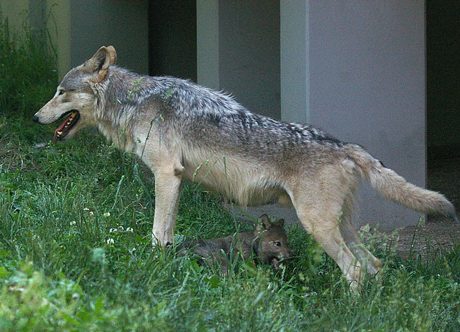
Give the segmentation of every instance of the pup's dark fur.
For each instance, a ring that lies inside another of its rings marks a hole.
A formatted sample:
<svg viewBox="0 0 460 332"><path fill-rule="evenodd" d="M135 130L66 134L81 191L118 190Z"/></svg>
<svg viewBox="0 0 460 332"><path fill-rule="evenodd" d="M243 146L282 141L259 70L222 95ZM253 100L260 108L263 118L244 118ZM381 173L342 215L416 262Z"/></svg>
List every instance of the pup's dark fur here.
<svg viewBox="0 0 460 332"><path fill-rule="evenodd" d="M276 270L282 261L294 257L287 243L287 236L284 229L284 220L281 219L271 224L267 215L261 215L261 224L256 227L254 231L244 232L222 238L210 239L198 239L193 241L189 240L182 242L177 248L179 255L183 255L192 253L201 256L200 263L218 263L222 265L222 271L228 270L228 263L234 259L240 257L247 261L252 258L255 263L272 264Z"/></svg>

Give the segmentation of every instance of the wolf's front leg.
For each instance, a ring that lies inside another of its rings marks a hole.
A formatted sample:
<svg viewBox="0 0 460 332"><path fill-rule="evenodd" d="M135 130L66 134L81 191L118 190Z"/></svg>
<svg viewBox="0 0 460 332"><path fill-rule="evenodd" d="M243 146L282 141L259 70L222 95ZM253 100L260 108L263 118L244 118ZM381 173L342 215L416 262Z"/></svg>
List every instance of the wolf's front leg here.
<svg viewBox="0 0 460 332"><path fill-rule="evenodd" d="M155 209L153 229L153 245L159 244L164 246L173 244L174 231L179 200L180 195L181 179L182 172L173 167L170 169L163 169L155 171L155 191L156 195L155 202Z"/></svg>

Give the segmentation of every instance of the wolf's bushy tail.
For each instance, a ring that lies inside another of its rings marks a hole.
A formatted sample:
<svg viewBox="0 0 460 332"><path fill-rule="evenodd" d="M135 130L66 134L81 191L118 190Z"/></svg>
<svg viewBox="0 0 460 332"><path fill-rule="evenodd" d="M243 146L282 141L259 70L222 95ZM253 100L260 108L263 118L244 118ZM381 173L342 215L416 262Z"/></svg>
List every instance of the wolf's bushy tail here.
<svg viewBox="0 0 460 332"><path fill-rule="evenodd" d="M348 144L345 148L348 156L351 156L354 162L358 165L363 176L369 180L373 188L375 189L385 198L408 208L424 213L437 213L458 220L454 206L441 194L430 190L424 189L408 182L394 171L386 167L378 160L373 157L360 146L353 144Z"/></svg>

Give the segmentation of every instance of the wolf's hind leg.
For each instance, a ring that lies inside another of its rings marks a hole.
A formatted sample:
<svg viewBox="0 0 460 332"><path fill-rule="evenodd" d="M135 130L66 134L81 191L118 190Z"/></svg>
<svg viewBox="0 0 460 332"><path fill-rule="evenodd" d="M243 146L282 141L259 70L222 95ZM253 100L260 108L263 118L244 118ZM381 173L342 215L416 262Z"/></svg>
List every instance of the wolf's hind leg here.
<svg viewBox="0 0 460 332"><path fill-rule="evenodd" d="M155 181L155 208L153 228L153 238L154 246L156 241L161 245L165 246L173 243L174 231L179 200L181 183L182 169L179 170L177 167L164 167L154 171Z"/></svg>
<svg viewBox="0 0 460 332"><path fill-rule="evenodd" d="M316 173L312 173L302 177L300 182L297 176L297 182L292 181L291 185L292 191L287 190L290 195L298 216L302 224L308 233L310 233L332 259L337 263L346 278L350 283L350 287L353 292L359 290L363 276L361 263L358 256L350 249L342 236L341 227L341 215L343 210L343 206L348 204L348 198L352 194L356 178L353 172L348 169L343 169L342 165L331 164L329 165L318 165ZM361 254L361 250L357 253Z"/></svg>
<svg viewBox="0 0 460 332"><path fill-rule="evenodd" d="M349 248L362 264L366 267L369 274L374 275L378 273L383 265L381 261L375 257L372 253L367 250L361 242L356 230L352 223L352 198L346 198L343 205L342 214L342 219L340 223L340 230L343 238Z"/></svg>
<svg viewBox="0 0 460 332"><path fill-rule="evenodd" d="M300 201L296 201L295 205L298 216L303 226L315 239L322 247L325 251L338 265L349 282L351 290L356 291L359 289L362 276L361 268L361 264L348 247L341 235L339 224L340 207L326 206L302 205Z"/></svg>

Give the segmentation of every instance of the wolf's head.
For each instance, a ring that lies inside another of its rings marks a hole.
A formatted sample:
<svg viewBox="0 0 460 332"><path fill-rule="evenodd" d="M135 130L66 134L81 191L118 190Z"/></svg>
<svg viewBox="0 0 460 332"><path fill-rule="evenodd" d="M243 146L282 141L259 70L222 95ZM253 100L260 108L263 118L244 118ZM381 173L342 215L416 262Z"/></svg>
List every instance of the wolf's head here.
<svg viewBox="0 0 460 332"><path fill-rule="evenodd" d="M56 93L52 99L47 103L34 115L33 120L38 123L43 124L49 124L63 118L63 121L55 131L54 137L54 141L66 139L71 137L80 129L86 126L95 124L94 114L97 104L97 96L98 86L104 83L109 75L109 67L115 64L116 60L116 51L113 46L101 47L94 55L94 56L83 64L70 70L64 77L58 87Z"/></svg>
<svg viewBox="0 0 460 332"><path fill-rule="evenodd" d="M287 243L287 236L283 226L285 220L281 219L272 224L267 215L262 215L261 220L262 224L257 226L254 232L254 234L259 240L256 250L257 255L261 262L267 264L271 264L277 269L279 268L281 261L294 257L293 254Z"/></svg>

